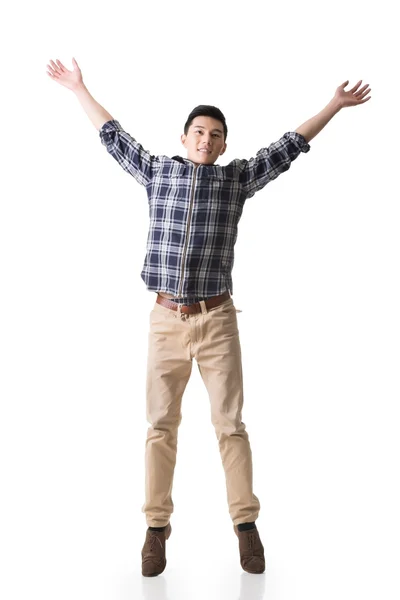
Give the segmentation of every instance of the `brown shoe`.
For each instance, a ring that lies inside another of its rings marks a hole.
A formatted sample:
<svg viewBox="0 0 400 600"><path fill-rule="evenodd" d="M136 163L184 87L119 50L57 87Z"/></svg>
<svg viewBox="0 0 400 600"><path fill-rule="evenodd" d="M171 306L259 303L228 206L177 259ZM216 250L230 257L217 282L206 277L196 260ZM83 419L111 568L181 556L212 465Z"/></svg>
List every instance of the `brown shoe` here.
<svg viewBox="0 0 400 600"><path fill-rule="evenodd" d="M234 530L239 540L240 563L244 571L254 574L262 574L265 570L264 548L261 542L258 531L256 527L250 530L244 531L239 531L237 526L234 526Z"/></svg>
<svg viewBox="0 0 400 600"><path fill-rule="evenodd" d="M142 558L142 575L148 577L156 576L162 573L166 566L166 556L165 558L166 541L169 537L172 529L170 524L168 524L163 532L147 529L145 542L141 552Z"/></svg>

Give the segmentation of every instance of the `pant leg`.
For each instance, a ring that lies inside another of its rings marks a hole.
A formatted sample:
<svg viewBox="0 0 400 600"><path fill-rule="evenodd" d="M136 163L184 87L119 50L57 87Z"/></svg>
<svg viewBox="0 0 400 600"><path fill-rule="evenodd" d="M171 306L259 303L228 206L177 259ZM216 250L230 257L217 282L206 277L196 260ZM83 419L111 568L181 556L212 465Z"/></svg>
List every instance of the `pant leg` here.
<svg viewBox="0 0 400 600"><path fill-rule="evenodd" d="M226 480L227 498L230 515L234 525L245 522L255 521L258 517L260 506L259 500L253 492L252 454L246 427L242 421L243 391L242 360L236 312L232 298L222 305L203 313L198 322L199 330L197 334L198 343L194 355L209 395L211 407L211 416L217 437Z"/></svg>
<svg viewBox="0 0 400 600"><path fill-rule="evenodd" d="M190 354L190 345L189 326L186 320L178 318L176 312L156 303L150 314L150 328L148 342L147 376L146 387L146 409L147 419L150 424L145 445L145 502L141 510L146 514L147 525L156 527L168 524L173 509L172 492L173 478L176 461L178 427L182 419L181 408L182 397L191 373L192 361Z"/></svg>

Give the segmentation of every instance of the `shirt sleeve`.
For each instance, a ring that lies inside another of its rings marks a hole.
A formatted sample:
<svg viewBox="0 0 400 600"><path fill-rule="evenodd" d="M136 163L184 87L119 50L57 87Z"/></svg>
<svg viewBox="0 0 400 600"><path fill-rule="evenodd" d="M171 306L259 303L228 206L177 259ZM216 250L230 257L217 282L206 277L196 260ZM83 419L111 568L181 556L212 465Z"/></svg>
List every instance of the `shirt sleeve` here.
<svg viewBox="0 0 400 600"><path fill-rule="evenodd" d="M240 180L247 198L252 197L256 192L260 190L270 181L277 178L280 174L289 169L292 161L296 159L301 152L307 152L311 149L304 137L296 132L286 132L278 141L273 143L267 147L259 150L254 158L242 161L242 171L240 175Z"/></svg>
<svg viewBox="0 0 400 600"><path fill-rule="evenodd" d="M123 129L117 120L110 120L103 124L99 131L101 142L106 148L108 153L120 164L122 168L136 179L141 184L146 186L151 179L155 163L158 159L147 151L143 149L142 145L135 140L132 136Z"/></svg>

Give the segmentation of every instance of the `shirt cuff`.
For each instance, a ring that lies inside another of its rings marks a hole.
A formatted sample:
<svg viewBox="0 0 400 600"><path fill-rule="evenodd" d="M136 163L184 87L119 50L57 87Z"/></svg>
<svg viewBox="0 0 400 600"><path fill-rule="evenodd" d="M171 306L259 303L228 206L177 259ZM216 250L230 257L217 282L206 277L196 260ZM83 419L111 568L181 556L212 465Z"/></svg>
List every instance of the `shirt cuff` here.
<svg viewBox="0 0 400 600"><path fill-rule="evenodd" d="M303 135L294 131L292 132L287 132L286 136L293 141L301 152L307 152L310 150L310 146L306 141L305 137Z"/></svg>
<svg viewBox="0 0 400 600"><path fill-rule="evenodd" d="M123 129L118 120L113 119L108 121L103 124L99 131L99 134L105 133L113 131L123 131Z"/></svg>

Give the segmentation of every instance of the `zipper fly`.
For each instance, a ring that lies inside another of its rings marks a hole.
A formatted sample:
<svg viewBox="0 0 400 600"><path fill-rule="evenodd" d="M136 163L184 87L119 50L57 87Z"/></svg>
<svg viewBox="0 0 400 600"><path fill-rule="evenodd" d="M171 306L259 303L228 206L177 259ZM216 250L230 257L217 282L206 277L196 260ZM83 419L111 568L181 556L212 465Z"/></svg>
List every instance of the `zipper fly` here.
<svg viewBox="0 0 400 600"><path fill-rule="evenodd" d="M182 261L181 272L181 278L177 297L182 297L182 292L183 278L185 262L187 248L189 236L190 223L192 211L193 201L195 186L196 172L199 165L195 165L193 177L192 182L192 190L190 203L189 212L187 223L186 233L186 237L183 255Z"/></svg>

